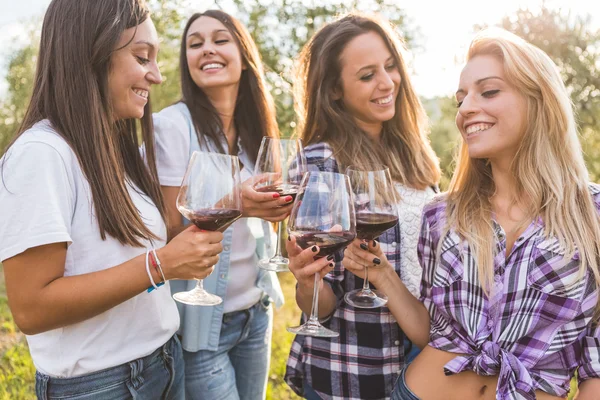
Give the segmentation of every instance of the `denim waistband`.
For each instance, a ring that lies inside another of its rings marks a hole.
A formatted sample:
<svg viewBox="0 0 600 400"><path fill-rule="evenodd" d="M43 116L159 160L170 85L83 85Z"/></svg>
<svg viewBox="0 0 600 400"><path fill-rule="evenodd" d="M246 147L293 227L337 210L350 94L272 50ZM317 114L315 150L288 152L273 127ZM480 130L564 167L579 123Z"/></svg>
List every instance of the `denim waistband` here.
<svg viewBox="0 0 600 400"><path fill-rule="evenodd" d="M154 364L156 362L161 361L167 356L173 354L172 348L176 346L177 339L174 335L171 339L147 356L113 367L108 368L103 370L80 376L69 378L54 378L36 371L37 378L45 383L50 394L55 390L59 391L64 387L70 387L75 386L89 382L94 382L94 386L101 386L119 382L123 382L131 378L132 375L139 373L139 371L133 371L138 369L140 370Z"/></svg>
<svg viewBox="0 0 600 400"><path fill-rule="evenodd" d="M246 309L233 311L223 314L222 318L224 321L229 320L233 318L237 315L243 313L247 314L251 310L260 306L266 310L272 302L271 298L266 294L264 292L258 302Z"/></svg>

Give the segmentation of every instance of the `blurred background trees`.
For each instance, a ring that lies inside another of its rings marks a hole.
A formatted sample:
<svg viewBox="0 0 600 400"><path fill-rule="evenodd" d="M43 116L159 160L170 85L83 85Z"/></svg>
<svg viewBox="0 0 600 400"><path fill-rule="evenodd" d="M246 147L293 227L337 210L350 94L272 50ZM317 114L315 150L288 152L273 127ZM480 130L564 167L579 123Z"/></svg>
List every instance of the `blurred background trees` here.
<svg viewBox="0 0 600 400"><path fill-rule="evenodd" d="M302 0L231 0L225 11L232 13L245 23L259 47L267 72L267 80L276 103L278 120L282 133L287 136L293 133L295 125L291 87L293 80L293 63L301 47L322 24L350 9L379 12L395 24L405 40L409 51L417 48L419 33L403 10L392 2L381 0L344 1L334 0L307 3ZM599 71L600 33L589 28L589 20L557 10L543 7L536 11L521 9L502 19L500 25L522 37L546 51L559 67L577 110L583 146L592 180L600 179L600 139L597 134L600 130L600 75ZM165 82L152 90L153 106L156 112L178 100L180 95L179 82L179 46L182 29L189 14L186 0L150 0L154 20L161 42L159 61ZM36 59L39 25L31 29L29 45L16 50L9 59L7 77L8 91L0 101L0 152L20 125L31 91ZM442 186L444 188L452 171L453 154L458 142L458 133L454 125L455 107L452 97L422 98L430 119L432 144L440 159L444 175ZM474 32L482 27L474 26Z"/></svg>

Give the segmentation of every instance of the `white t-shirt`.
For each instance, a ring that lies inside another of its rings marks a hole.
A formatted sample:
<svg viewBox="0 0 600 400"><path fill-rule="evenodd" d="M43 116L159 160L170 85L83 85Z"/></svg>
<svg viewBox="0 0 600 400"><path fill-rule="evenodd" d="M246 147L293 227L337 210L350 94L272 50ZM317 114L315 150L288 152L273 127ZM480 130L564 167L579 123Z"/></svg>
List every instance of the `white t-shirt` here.
<svg viewBox="0 0 600 400"><path fill-rule="evenodd" d="M122 245L111 236L102 241L94 211L90 187L70 146L53 130L48 121L41 121L23 134L5 155L0 184L0 262L12 257L30 248L52 243L66 242L68 246L65 265L65 276L79 275L110 268L145 253L146 249ZM40 372L55 377L75 377L119 365L150 354L173 337L179 325L179 316L167 285L150 293L144 292L101 314L82 322L27 337L33 362ZM147 225L158 237L166 238L166 227L157 209L148 197L140 194L130 187L129 194ZM156 248L164 246L165 241L154 242ZM150 248L152 243L143 243Z"/></svg>
<svg viewBox="0 0 600 400"><path fill-rule="evenodd" d="M246 309L255 304L260 298L263 292L255 285L259 271L256 266L256 241L251 232L248 218L241 218L232 224L233 230L231 248L224 244L224 251L230 251L229 279L223 305L225 313ZM162 186L180 186L189 162L191 143L190 127L188 119L180 110L181 105L175 105L164 109L158 113L154 114L154 123L156 146L158 176ZM252 176L252 172L245 165L240 174L243 182ZM197 137L195 132L193 138Z"/></svg>

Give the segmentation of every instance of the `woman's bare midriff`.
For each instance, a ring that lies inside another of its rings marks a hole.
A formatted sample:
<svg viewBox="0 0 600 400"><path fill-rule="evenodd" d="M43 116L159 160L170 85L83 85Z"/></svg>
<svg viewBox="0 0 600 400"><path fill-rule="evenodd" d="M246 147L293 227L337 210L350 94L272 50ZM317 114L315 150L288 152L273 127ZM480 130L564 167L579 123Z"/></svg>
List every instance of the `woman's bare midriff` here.
<svg viewBox="0 0 600 400"><path fill-rule="evenodd" d="M457 356L458 354L448 352L426 346L408 368L405 377L408 388L418 397L423 400L496 400L497 376L481 376L471 371L466 371L449 376L444 375L444 365ZM563 399L538 390L536 396L538 400L563 400Z"/></svg>

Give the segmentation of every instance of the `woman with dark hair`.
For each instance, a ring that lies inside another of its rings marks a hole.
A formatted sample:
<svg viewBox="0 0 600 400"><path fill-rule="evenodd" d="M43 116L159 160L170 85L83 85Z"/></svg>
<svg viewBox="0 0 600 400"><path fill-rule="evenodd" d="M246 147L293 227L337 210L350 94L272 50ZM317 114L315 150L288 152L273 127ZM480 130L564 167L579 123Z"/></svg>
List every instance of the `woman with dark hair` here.
<svg viewBox="0 0 600 400"><path fill-rule="evenodd" d="M288 244L290 267L298 282L295 300L307 316L310 311L313 294L314 274L319 271L324 276L319 293L319 316L327 327L341 334L338 338L297 336L293 343L286 373L286 380L293 390L309 399L389 399L399 372L427 342L421 337L427 333L429 320L418 299L421 272L416 253L421 211L425 203L432 198L440 176L437 160L427 139L424 110L412 86L402 54L402 43L390 24L375 17L351 13L326 25L313 36L301 52L295 87L301 137L307 146L305 150L309 170L344 172L348 166L369 171L388 166L398 196L399 224L385 232L378 240L367 243L356 240L328 266L328 260L313 261L313 248L301 252L292 237ZM355 308L344 301L345 294L363 286L365 267L369 267L369 281L389 299L385 307L367 309Z"/></svg>
<svg viewBox="0 0 600 400"><path fill-rule="evenodd" d="M144 0L53 0L49 6L43 23L40 49L32 99L19 132L1 161L0 209L4 210L0 224L0 259L3 263L8 298L16 323L26 335L36 369L36 394L41 399L67 398L90 399L156 398L183 399L183 362L180 344L175 334L180 321L166 280L200 278L209 275L221 249L222 233L202 232L192 226L166 244L165 210L156 173L149 88L162 80L157 64L158 38ZM136 120L140 120L146 155L146 161L139 150Z"/></svg>
<svg viewBox="0 0 600 400"><path fill-rule="evenodd" d="M277 138L278 134L272 98L265 86L262 63L256 46L246 29L239 21L222 11L212 10L192 15L185 28L182 39L180 63L183 100L155 114L154 121L157 146L158 176L165 199L170 238L184 228L184 222L176 207L176 199L191 153L196 150L237 155L242 163L241 178L249 183L263 135ZM204 281L205 289L223 298L224 302L211 308L178 304L182 322L180 330L186 368L186 397L192 399L263 399L265 395L270 353L272 318L271 301L281 305L283 298L276 275L258 268L259 251L270 244L271 234L269 224L251 217L258 217L271 221L280 221L289 214L292 200L290 196L283 198L276 193L257 193L247 182L243 188L244 216L224 232L224 251L214 273ZM172 287L174 292L191 289L195 283L182 281Z"/></svg>

